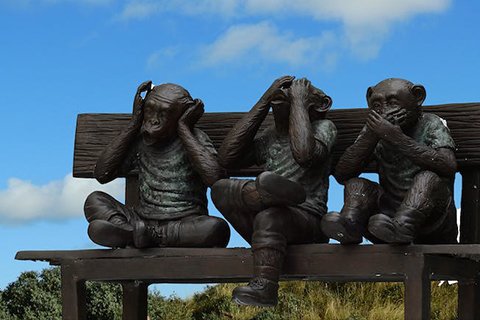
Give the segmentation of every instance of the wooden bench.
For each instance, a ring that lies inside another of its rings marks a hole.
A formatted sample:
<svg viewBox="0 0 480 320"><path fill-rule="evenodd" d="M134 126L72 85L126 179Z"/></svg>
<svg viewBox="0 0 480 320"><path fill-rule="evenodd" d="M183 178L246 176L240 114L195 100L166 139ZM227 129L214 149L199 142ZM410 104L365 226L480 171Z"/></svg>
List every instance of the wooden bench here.
<svg viewBox="0 0 480 320"><path fill-rule="evenodd" d="M480 262L480 220L480 103L469 103L426 107L426 112L434 112L447 121L457 145L458 169L462 176L461 224L460 245L414 245L406 246L372 245L346 246L327 244L289 246L282 280L363 281L396 281L405 283L405 319L430 319L430 280L459 280L459 319L480 319L480 286L479 282ZM63 319L85 319L85 280L121 282L123 288L123 319L147 319L147 286L153 283L220 283L245 281L252 277L252 255L250 250L245 248L211 249L171 248L155 248L151 249L111 249L56 251L19 251L15 258L21 260L42 260L61 267L62 287ZM130 114L80 114L77 120L73 175L82 178L93 178L93 167L98 156L104 147L124 126L130 119ZM328 116L338 127L338 140L334 152L334 163L348 146L352 144L364 124L367 110L363 109L341 109L328 112ZM204 115L198 124L212 139L217 147L233 124L241 117L244 113L211 113ZM138 200L136 175L126 176L126 204L134 204ZM241 170L229 172L233 176L256 176L262 168L246 168ZM272 123L272 117L266 119L266 125ZM366 172L375 172L370 167Z"/></svg>

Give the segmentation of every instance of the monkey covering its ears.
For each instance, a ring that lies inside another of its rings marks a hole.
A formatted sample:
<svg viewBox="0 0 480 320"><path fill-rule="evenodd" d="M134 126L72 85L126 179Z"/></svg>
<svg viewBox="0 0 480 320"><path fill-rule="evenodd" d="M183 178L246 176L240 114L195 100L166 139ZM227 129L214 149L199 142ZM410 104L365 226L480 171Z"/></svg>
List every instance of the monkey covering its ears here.
<svg viewBox="0 0 480 320"><path fill-rule="evenodd" d="M194 126L204 112L202 100L192 99L187 90L176 84L164 84L152 87L151 80L140 85L135 96L132 119L119 135L115 137L100 155L95 168L95 176L99 182L106 183L135 169L138 171L139 202L132 207L125 206L106 193L97 191L90 194L86 200L84 209L86 217L89 222L88 234L95 243L110 247L155 247L164 246L187 247L226 247L230 234L228 225L223 219L208 216L206 192L207 188L224 176L224 171L217 162L216 152L209 137ZM145 99L141 97L146 92Z"/></svg>

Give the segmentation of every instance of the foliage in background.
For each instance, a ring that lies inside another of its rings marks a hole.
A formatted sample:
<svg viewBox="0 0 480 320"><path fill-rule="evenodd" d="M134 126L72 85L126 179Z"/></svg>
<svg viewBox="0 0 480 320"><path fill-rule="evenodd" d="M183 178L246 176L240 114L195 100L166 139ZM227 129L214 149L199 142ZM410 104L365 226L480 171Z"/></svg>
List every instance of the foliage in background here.
<svg viewBox="0 0 480 320"><path fill-rule="evenodd" d="M6 289L1 293L0 310L0 320L61 320L61 293L60 268L49 268L39 272L23 272L16 281L8 285ZM105 320L120 319L122 302L121 298L121 289L119 285L115 285L95 282L89 282L87 285L87 320Z"/></svg>
<svg viewBox="0 0 480 320"><path fill-rule="evenodd" d="M180 320L226 320L230 319L247 320L301 320L368 320L403 319L403 285L396 283L331 283L296 281L281 283L279 305L274 308L259 308L238 306L231 302L231 292L236 284L224 284L212 286L188 299L181 299L174 296L165 299L159 292L150 292L149 297L149 315L151 320L173 319ZM58 267L36 272L24 272L0 294L0 320L52 320L61 319L60 274ZM92 320L121 320L121 286L112 284L87 282L87 319ZM444 285L439 287L437 283L432 283L432 320L456 320L457 285Z"/></svg>

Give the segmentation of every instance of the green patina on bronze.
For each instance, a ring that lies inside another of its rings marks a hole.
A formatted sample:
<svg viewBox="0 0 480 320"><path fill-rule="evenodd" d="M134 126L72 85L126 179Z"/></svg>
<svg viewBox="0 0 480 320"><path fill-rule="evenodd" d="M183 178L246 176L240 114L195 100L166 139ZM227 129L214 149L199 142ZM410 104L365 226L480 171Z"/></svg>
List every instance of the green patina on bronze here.
<svg viewBox="0 0 480 320"><path fill-rule="evenodd" d="M281 135L272 127L264 131L260 137L255 140L255 151L257 162L265 165L265 170L273 172L283 177L301 184L306 191L307 197L304 203L294 206L310 213L322 215L327 212L327 205L331 156L331 150L335 142L337 133L335 125L329 120L319 120L311 123L315 139L327 147L329 154L328 158L325 162L315 163L311 166L307 168L301 167L293 157L290 145L290 137L287 135Z"/></svg>

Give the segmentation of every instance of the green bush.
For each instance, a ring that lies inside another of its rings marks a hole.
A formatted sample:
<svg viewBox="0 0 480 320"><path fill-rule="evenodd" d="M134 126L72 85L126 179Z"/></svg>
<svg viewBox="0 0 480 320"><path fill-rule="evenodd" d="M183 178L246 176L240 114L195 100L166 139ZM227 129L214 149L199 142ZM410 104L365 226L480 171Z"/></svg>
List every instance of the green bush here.
<svg viewBox="0 0 480 320"><path fill-rule="evenodd" d="M1 293L0 315L0 319L45 320L60 320L62 311L61 302L61 291L60 268L49 268L39 272L35 272L31 271L22 273L16 281L8 285L6 289ZM86 290L87 294L87 320L112 320L121 319L121 289L120 285L116 285L96 282L87 282Z"/></svg>
<svg viewBox="0 0 480 320"><path fill-rule="evenodd" d="M212 286L188 299L181 299L175 296L166 298L155 292L149 293L149 307L148 312L151 320L221 320L225 319L248 320L368 320L403 319L403 285L399 283L327 283L311 281L294 281L280 283L279 304L273 308L241 307L231 301L231 292L238 284L224 284ZM0 320L52 320L61 319L60 272L57 267L37 272L24 272L0 294ZM113 284L94 282L87 282L87 320L120 320L122 307L121 286ZM437 282L432 284L431 320L456 320L457 285L443 285L439 287Z"/></svg>
<svg viewBox="0 0 480 320"><path fill-rule="evenodd" d="M167 298L162 297L158 292L154 291L149 294L148 309L148 313L151 319L160 320L168 320L173 319L184 320L188 320L192 319L192 310L188 305L187 301L174 296Z"/></svg>

